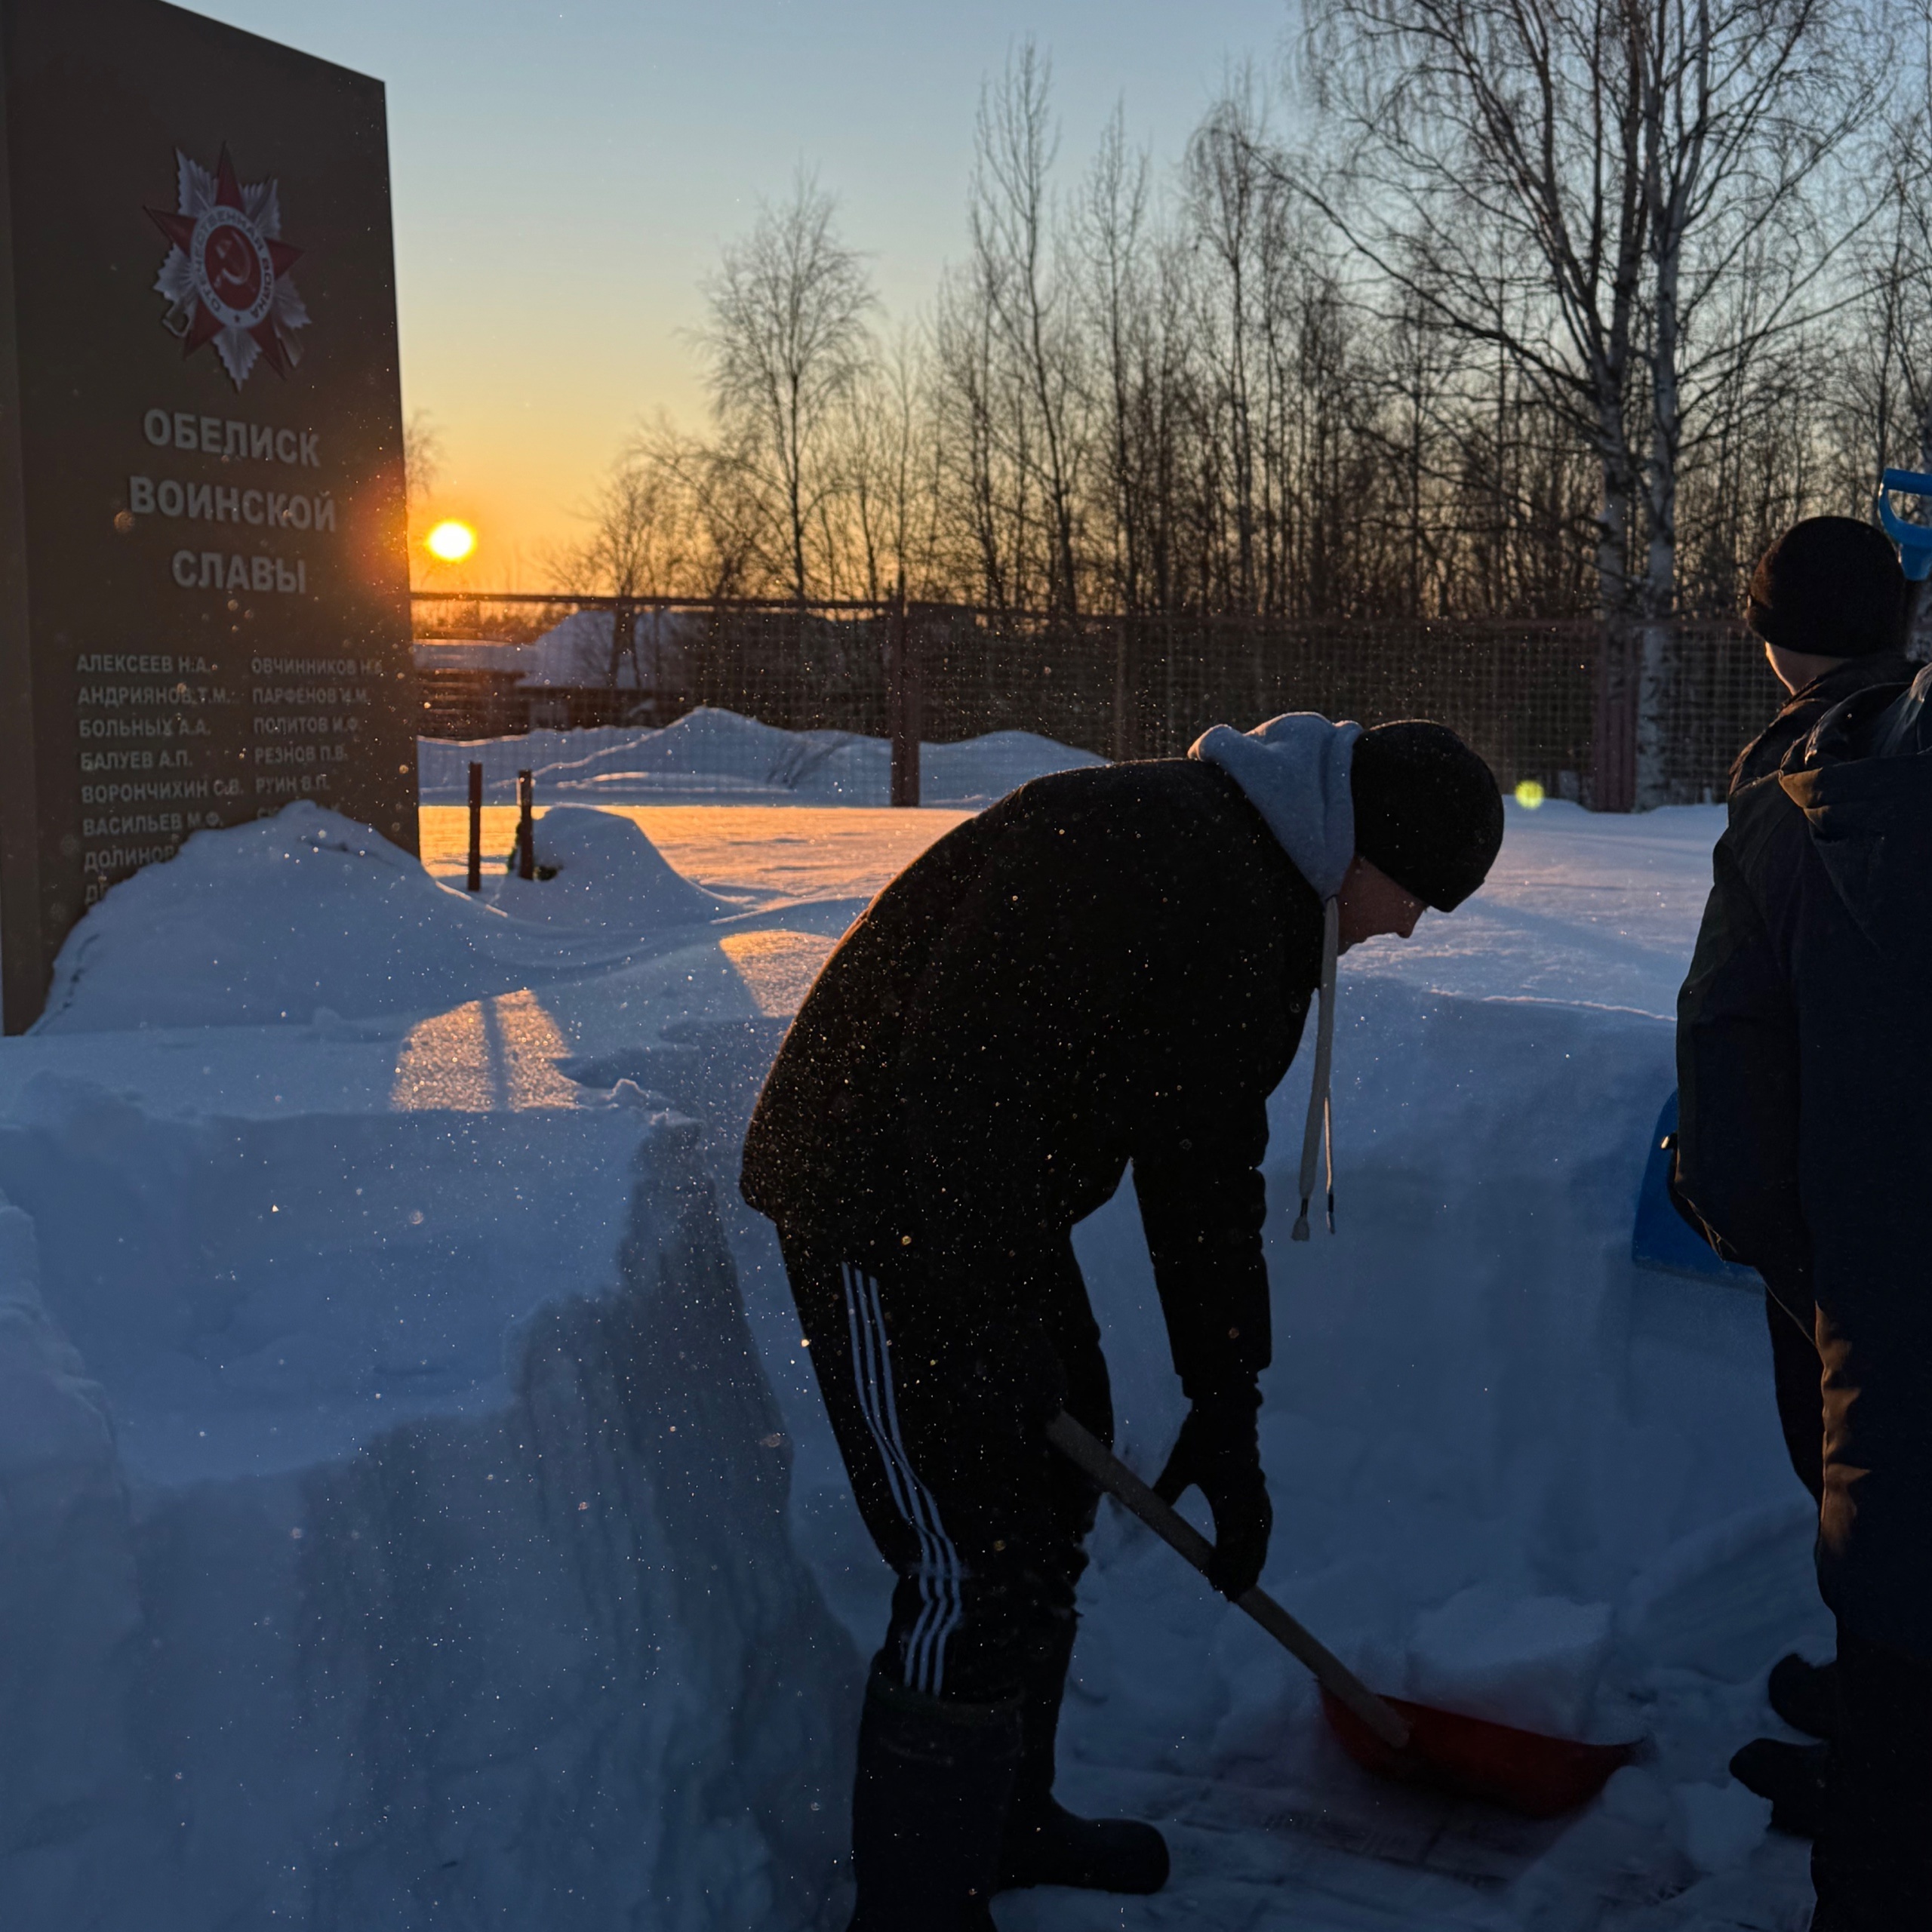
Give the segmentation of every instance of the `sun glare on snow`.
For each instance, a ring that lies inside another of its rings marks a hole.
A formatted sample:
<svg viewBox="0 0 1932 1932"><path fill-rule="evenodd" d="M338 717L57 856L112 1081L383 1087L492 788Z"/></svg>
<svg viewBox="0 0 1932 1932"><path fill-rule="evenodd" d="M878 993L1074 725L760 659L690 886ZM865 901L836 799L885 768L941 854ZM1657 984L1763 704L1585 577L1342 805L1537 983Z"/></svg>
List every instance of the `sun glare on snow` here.
<svg viewBox="0 0 1932 1932"><path fill-rule="evenodd" d="M451 564L463 561L469 557L476 548L477 537L473 528L460 520L451 519L438 523L425 539L426 547L438 560Z"/></svg>

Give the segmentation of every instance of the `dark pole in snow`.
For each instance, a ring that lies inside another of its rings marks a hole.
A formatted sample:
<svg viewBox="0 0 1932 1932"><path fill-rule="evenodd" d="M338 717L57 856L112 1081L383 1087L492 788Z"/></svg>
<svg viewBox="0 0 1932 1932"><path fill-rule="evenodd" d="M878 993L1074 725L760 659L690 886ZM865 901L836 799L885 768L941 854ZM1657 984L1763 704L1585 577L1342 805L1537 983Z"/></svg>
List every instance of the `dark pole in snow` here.
<svg viewBox="0 0 1932 1932"><path fill-rule="evenodd" d="M534 878L534 779L532 771L525 769L518 774L519 817L517 838L518 877L528 881Z"/></svg>
<svg viewBox="0 0 1932 1932"><path fill-rule="evenodd" d="M890 803L892 807L916 808L920 801L920 726L916 674L912 652L912 637L902 581L890 606L886 650L888 680L888 726L891 742Z"/></svg>
<svg viewBox="0 0 1932 1932"><path fill-rule="evenodd" d="M470 761L468 769L469 835L466 889L473 894L481 890L481 819L484 791L482 763L478 761Z"/></svg>

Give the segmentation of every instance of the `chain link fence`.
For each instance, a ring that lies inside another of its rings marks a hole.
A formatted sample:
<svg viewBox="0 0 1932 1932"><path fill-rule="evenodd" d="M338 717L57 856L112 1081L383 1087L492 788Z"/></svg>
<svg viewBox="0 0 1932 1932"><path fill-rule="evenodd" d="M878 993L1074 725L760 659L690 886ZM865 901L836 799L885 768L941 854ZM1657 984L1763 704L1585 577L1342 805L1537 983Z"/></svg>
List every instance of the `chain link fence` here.
<svg viewBox="0 0 1932 1932"><path fill-rule="evenodd" d="M1303 622L1192 617L1051 618L953 606L494 597L466 601L418 596L417 631L425 737L469 740L538 729L664 726L708 706L793 733L838 733L896 740L894 802L916 802L916 784L903 769L912 747L1023 731L1112 759L1178 755L1212 723L1247 727L1284 711L1303 709L1372 723L1424 716L1451 724L1483 755L1506 789L1525 781L1600 809L1629 810L1635 794L1636 674L1633 645L1614 657L1601 626L1583 622ZM1675 803L1721 798L1730 759L1776 711L1781 694L1756 640L1738 623L1700 622L1672 627L1661 721L1666 794Z"/></svg>

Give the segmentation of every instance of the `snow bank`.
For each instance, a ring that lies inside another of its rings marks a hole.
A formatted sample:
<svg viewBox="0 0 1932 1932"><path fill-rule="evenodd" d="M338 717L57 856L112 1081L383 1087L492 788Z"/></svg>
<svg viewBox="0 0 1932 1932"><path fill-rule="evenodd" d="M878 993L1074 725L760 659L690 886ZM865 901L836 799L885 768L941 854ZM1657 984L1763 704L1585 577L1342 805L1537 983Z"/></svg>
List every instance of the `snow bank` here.
<svg viewBox="0 0 1932 1932"><path fill-rule="evenodd" d="M1532 999L1594 1007L1626 1008L1674 1022L1677 998L1712 881L1711 851L1726 822L1722 806L1672 807L1640 814L1594 814L1560 800L1528 810L1507 799L1503 848L1481 891L1452 915L1426 914L1410 940L1374 940L1352 952L1343 970L1346 977L1385 977L1470 998Z"/></svg>
<svg viewBox="0 0 1932 1932"><path fill-rule="evenodd" d="M1279 1096L1268 1173L1277 1327L1271 1397L1279 1426L1273 1466L1330 1527L1331 1559L1377 1548L1396 1569L1387 1640L1411 1641L1420 1618L1477 1583L1524 1607L1524 1656L1546 1648L1549 1598L1615 1606L1620 1635L1635 1635L1644 1672L1687 1661L1684 1647L1656 1648L1662 1613L1708 1570L1694 1540L1738 1534L1762 1555L1755 1586L1764 1611L1706 1641L1697 1661L1713 1675L1740 1682L1773 1660L1780 1638L1816 1603L1798 1492L1775 1422L1761 1300L1730 1286L1641 1273L1628 1261L1629 1226L1657 1096L1673 1078L1673 1029L1644 1016L1529 1001L1463 998L1364 977L1349 981L1338 1029L1336 1079L1337 1236L1298 1247L1284 1240L1299 1076Z"/></svg>
<svg viewBox="0 0 1932 1932"><path fill-rule="evenodd" d="M193 835L171 861L146 868L115 887L74 928L59 955L42 1031L102 1030L147 1025L244 1024L307 1018L320 1005L347 1016L444 1004L503 985L503 973L491 971L486 931L494 915L432 881L414 858L366 827L305 801L251 824Z"/></svg>
<svg viewBox="0 0 1932 1932"><path fill-rule="evenodd" d="M537 639L529 651L529 667L519 682L526 686L580 686L602 685L610 679L614 619L609 612L589 610L574 612ZM627 657L616 668L620 688L637 688L637 665Z"/></svg>
<svg viewBox="0 0 1932 1932"><path fill-rule="evenodd" d="M355 822L303 801L254 823L194 834L172 860L146 868L112 889L71 932L58 958L40 1033L309 1022L319 1009L340 1020L435 1011L584 970L585 955L546 940L531 925L634 936L733 911L674 873L636 826L608 815L575 813L538 838L549 840L561 876L484 903L432 881L417 859Z"/></svg>
<svg viewBox="0 0 1932 1932"><path fill-rule="evenodd" d="M884 806L889 801L890 749L887 741L835 731L786 731L717 708L699 708L663 728L612 728L574 733L542 732L469 744L419 741L419 786L424 800L457 802L466 797L468 764L482 762L488 797L511 799L517 771L533 770L541 801L554 798L630 804L727 798L741 802L803 802ZM1011 731L921 748L921 801L929 805L967 807L986 803L1036 777L1105 761L1030 733Z"/></svg>
<svg viewBox="0 0 1932 1932"><path fill-rule="evenodd" d="M506 869L491 891L490 903L518 920L577 928L635 931L707 920L740 910L687 881L665 860L647 834L633 820L592 808L563 805L551 807L534 825L533 853L538 877L525 881Z"/></svg>
<svg viewBox="0 0 1932 1932"><path fill-rule="evenodd" d="M118 1835L110 1822L139 1819L149 1780L123 1727L141 1622L131 1522L106 1399L42 1304L33 1222L15 1206L0 1204L0 1895L9 1900L8 1922L29 1926L109 1923L110 1884L94 1861ZM37 1895L59 1914L14 1913Z"/></svg>
<svg viewBox="0 0 1932 1932"><path fill-rule="evenodd" d="M522 735L464 742L430 739L418 740L419 795L426 801L463 803L467 800L468 765L475 761L485 767L486 797L497 802L515 803L517 773L525 769L541 772L560 762L578 761L598 750L631 745L641 735L639 727L611 726L568 730L544 727Z"/></svg>
<svg viewBox="0 0 1932 1932"><path fill-rule="evenodd" d="M614 616L608 610L576 611L536 640L523 654L528 667L520 681L525 687L578 687L603 685L611 680ZM647 610L635 614L633 637L634 656L626 656L614 667L617 688L635 689L654 687L663 678L675 676L681 661L683 635L689 626L678 614Z"/></svg>
<svg viewBox="0 0 1932 1932"><path fill-rule="evenodd" d="M166 1121L82 1082L42 1080L1 1138L0 1439L0 1894L19 1932L137 1924L161 1932L287 1921L353 1932L448 1924L804 1927L823 1909L839 1858L857 1664L786 1536L789 1449L750 1343L709 1187L693 1164L688 1128L622 1107L548 1114Z"/></svg>
<svg viewBox="0 0 1932 1932"><path fill-rule="evenodd" d="M1583 1736L1611 1639L1611 1610L1607 1604L1579 1604L1564 1598L1511 1596L1479 1582L1416 1620L1408 1645L1406 1695L1422 1702L1560 1737Z"/></svg>
<svg viewBox="0 0 1932 1932"><path fill-rule="evenodd" d="M1809 1546L1817 1531L1817 1508L1802 1493L1789 1493L1689 1529L1637 1574L1625 1596L1623 1618L1633 1647L1660 1667L1723 1677L1739 1655L1776 1655L1789 1630L1792 1550Z"/></svg>
<svg viewBox="0 0 1932 1932"><path fill-rule="evenodd" d="M801 789L817 798L823 787L817 783L826 762L852 745L866 742L849 734L829 731L792 732L719 709L700 706L659 730L634 730L626 739L547 768L538 775L551 792L595 786L605 789L641 788L647 792L687 786L694 780L706 780L724 792Z"/></svg>
<svg viewBox="0 0 1932 1932"><path fill-rule="evenodd" d="M1033 778L1059 771L1091 767L1106 762L1098 756L1026 731L1004 731L956 743L928 744L921 747L922 801L934 806L961 806L989 803ZM881 781L889 777L889 758L882 768L874 754L872 768Z"/></svg>

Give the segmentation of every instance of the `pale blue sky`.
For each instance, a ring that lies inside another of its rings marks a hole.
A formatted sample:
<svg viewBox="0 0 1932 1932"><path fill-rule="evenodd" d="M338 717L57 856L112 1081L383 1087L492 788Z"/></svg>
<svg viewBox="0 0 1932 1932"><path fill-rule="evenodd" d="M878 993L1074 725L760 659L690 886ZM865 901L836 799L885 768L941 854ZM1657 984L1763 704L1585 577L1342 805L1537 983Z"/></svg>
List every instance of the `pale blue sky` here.
<svg viewBox="0 0 1932 1932"><path fill-rule="evenodd" d="M961 254L974 113L982 82L1029 32L1051 54L1063 125L1063 173L1077 174L1118 100L1134 134L1169 164L1232 60L1276 69L1288 20L1287 0L985 0L955 5L921 0L203 0L197 10L377 76L387 84L395 197L405 408L431 411L446 445L445 507L474 517L485 535L485 578L531 574L542 548L571 534L570 517L635 420L661 408L695 421L704 406L694 356L681 334L700 319L700 280L764 196L781 195L801 160L840 198L847 238L867 253L889 311L909 313L928 300L943 263Z"/></svg>

